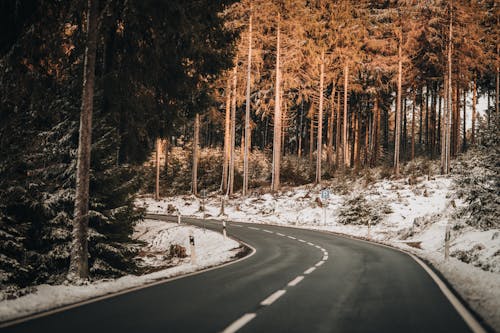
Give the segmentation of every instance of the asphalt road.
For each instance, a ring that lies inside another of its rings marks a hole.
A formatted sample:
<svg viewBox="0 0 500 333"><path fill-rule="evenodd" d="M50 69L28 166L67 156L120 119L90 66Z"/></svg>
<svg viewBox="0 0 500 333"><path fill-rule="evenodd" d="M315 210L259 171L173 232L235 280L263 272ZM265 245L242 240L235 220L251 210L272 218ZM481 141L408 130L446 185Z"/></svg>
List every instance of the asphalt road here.
<svg viewBox="0 0 500 333"><path fill-rule="evenodd" d="M256 332L470 332L468 326L422 267L406 254L384 247L314 231L239 223L228 223L228 233L249 244L257 251L246 259L224 267L131 292L4 328L1 332L138 332L219 332L223 331ZM221 222L187 220L191 223L220 231Z"/></svg>

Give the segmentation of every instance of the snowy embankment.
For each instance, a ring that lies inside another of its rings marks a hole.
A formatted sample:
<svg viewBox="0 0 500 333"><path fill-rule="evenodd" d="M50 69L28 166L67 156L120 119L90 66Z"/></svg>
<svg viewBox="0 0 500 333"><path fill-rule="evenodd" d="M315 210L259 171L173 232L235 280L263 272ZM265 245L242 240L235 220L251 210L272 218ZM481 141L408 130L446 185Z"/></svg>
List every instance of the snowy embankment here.
<svg viewBox="0 0 500 333"><path fill-rule="evenodd" d="M456 221L455 213L462 203L454 197L451 178L437 177L429 179L422 177L409 183L408 179L396 180L386 180L367 184L361 181L346 183L327 183L323 185L332 190L328 200L320 201L320 187L310 185L287 189L275 195L269 194L255 194L247 198L235 197L225 203L224 216L220 216L222 196L212 195L205 200L205 215L214 219L282 225L323 230L376 241L409 251L427 260L444 275L451 284L476 312L480 314L494 329L500 331L500 261L500 230L481 231ZM176 210L185 216L202 217L199 199L193 196L176 196L157 202L149 198L142 198L137 204L147 207L149 213L173 214ZM380 222L370 227L363 225L342 224L341 212L347 200L361 195L368 200L373 210L382 215ZM447 223L451 226L450 259L444 260L444 239Z"/></svg>
<svg viewBox="0 0 500 333"><path fill-rule="evenodd" d="M78 286L70 285L40 285L35 287L36 291L27 295L11 300L0 301L0 321L5 321L83 301L111 294L152 283L169 278L201 270L227 262L237 257L242 248L238 242L228 238L224 239L222 235L218 233L183 224L168 223L163 221L151 220L145 220L136 226L134 238L144 243L138 255L139 264L143 269L152 273L137 276L129 275L113 280L101 280ZM194 236L195 243L196 261L191 263L191 254L189 240L190 235Z"/></svg>

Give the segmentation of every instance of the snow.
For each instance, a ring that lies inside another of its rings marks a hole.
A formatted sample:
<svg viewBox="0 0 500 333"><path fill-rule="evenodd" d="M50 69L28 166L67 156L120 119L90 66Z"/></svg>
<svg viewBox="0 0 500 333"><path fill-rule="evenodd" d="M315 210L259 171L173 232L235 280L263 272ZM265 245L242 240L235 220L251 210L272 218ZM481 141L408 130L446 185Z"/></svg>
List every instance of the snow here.
<svg viewBox="0 0 500 333"><path fill-rule="evenodd" d="M322 187L310 185L293 188L286 188L274 195L269 193L254 194L244 199L237 195L225 202L224 212L227 216L220 216L222 195L210 195L205 201L205 214L216 219L226 218L232 221L272 224L330 231L351 236L372 240L409 251L427 260L444 275L454 288L491 326L500 331L500 259L500 230L481 231L456 222L454 212L464 204L455 197L452 178L441 176L431 177L423 176L413 180L411 185L409 179L384 180L367 184L361 180L342 183L338 181L325 182ZM344 225L339 222L339 212L345 200L360 194L381 209L385 206L390 208L382 222L372 226L362 225ZM193 196L176 196L157 201L147 197L141 198L136 204L146 207L148 212L166 214L169 205L185 216L201 217L200 200ZM451 225L450 258L444 261L444 236L447 223ZM321 188L330 188L330 198L324 204L325 210L318 204Z"/></svg>
<svg viewBox="0 0 500 333"><path fill-rule="evenodd" d="M225 238L218 233L183 224L177 224L154 220L145 220L136 226L134 237L139 240L145 242L140 254L141 266L158 271L140 276L129 275L113 280L101 280L82 285L40 285L35 287L36 291L27 295L11 300L0 301L0 321L5 321L52 309L97 297L110 294L188 273L215 266L233 260L241 249L240 244L232 239ZM187 258L168 258L167 254L172 244L177 244L186 248ZM189 235L193 235L195 240L196 262L191 263L189 240Z"/></svg>

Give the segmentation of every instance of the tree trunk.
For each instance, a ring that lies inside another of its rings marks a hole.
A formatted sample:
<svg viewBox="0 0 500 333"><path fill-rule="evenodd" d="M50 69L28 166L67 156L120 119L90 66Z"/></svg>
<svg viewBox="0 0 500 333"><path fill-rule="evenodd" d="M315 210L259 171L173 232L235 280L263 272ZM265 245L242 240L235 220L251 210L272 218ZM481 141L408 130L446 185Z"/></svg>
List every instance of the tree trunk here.
<svg viewBox="0 0 500 333"><path fill-rule="evenodd" d="M374 114L373 118L372 133L371 159L370 163L372 167L375 166L376 162L378 161L378 157L380 136L380 111L378 105L378 99L376 95L374 98L373 114Z"/></svg>
<svg viewBox="0 0 500 333"><path fill-rule="evenodd" d="M350 165L348 150L349 150L348 143L348 135L347 131L348 121L348 81L349 69L347 61L344 66L344 104L343 127L343 134L342 143L343 157L343 161L344 167L349 167Z"/></svg>
<svg viewBox="0 0 500 333"><path fill-rule="evenodd" d="M252 46L252 6L250 6L249 29L248 55L247 74L246 99L245 124L245 130L244 153L244 167L243 174L244 174L242 194L245 196L247 195L248 187L248 177L249 179L248 170L248 161L250 138L250 98L251 82L250 84L251 76L251 68Z"/></svg>
<svg viewBox="0 0 500 333"><path fill-rule="evenodd" d="M448 80L447 92L446 111L444 129L444 142L443 140L444 147L443 151L444 153L444 157L442 160L442 174L448 174L450 170L451 150L451 128L452 98L452 49L453 27L453 22L452 18L451 5L450 7L450 17L449 30L448 53L448 65L447 82Z"/></svg>
<svg viewBox="0 0 500 333"><path fill-rule="evenodd" d="M412 162L415 158L415 110L416 98L415 98L412 105L412 116L411 135L411 160Z"/></svg>
<svg viewBox="0 0 500 333"><path fill-rule="evenodd" d="M84 59L83 87L80 120L78 153L77 154L77 164L75 198L74 215L70 256L70 265L68 273L68 279L72 280L81 279L87 279L89 274L88 263L88 253L89 191L91 148L91 142L93 103L94 92L97 39L98 11L98 0L88 0L87 42Z"/></svg>
<svg viewBox="0 0 500 333"><path fill-rule="evenodd" d="M282 121L281 110L280 96L281 88L281 63L280 57L281 49L280 22L280 13L278 13L277 32L276 62L276 70L275 93L275 101L274 124L273 154L273 163L272 182L271 189L273 192L279 190L280 186L281 147L281 119Z"/></svg>
<svg viewBox="0 0 500 333"><path fill-rule="evenodd" d="M336 130L336 138L335 142L336 148L336 164L337 170L340 166L341 154L341 116L340 89L337 95L337 109Z"/></svg>
<svg viewBox="0 0 500 333"><path fill-rule="evenodd" d="M354 115L353 129L354 137L354 143L353 152L354 158L353 164L355 168L355 170L359 170L360 165L359 160L360 162L360 122L359 117L360 119L360 114L358 110Z"/></svg>
<svg viewBox="0 0 500 333"><path fill-rule="evenodd" d="M312 167L313 160L314 142L314 114L315 116L314 108L314 104L312 103L311 102L309 112L310 118L310 122L309 141L309 160Z"/></svg>
<svg viewBox="0 0 500 333"><path fill-rule="evenodd" d="M477 75L474 76L473 87L473 98L472 105L471 134L471 141L474 146L475 143L475 131L476 133L475 127L476 117L477 97Z"/></svg>
<svg viewBox="0 0 500 333"><path fill-rule="evenodd" d="M229 166L231 151L231 79L232 78L228 77L227 82L225 93L226 93L226 102L225 119L224 142L224 156L222 178L222 192L225 193L228 187L228 182Z"/></svg>
<svg viewBox="0 0 500 333"><path fill-rule="evenodd" d="M236 117L237 95L237 67L238 61L236 60L234 69L233 70L232 98L231 107L231 128L230 145L229 178L227 194L232 195L234 191L235 153L236 127Z"/></svg>
<svg viewBox="0 0 500 333"><path fill-rule="evenodd" d="M465 152L467 148L466 128L466 99L467 91L468 90L464 89L463 94L463 131L462 148L462 152Z"/></svg>
<svg viewBox="0 0 500 333"><path fill-rule="evenodd" d="M197 182L198 174L198 168L199 146L199 140L200 124L200 120L198 112L195 117L194 131L193 150L192 174L192 193L195 195L199 194L198 193L198 186Z"/></svg>
<svg viewBox="0 0 500 333"><path fill-rule="evenodd" d="M300 118L298 134L298 139L297 156L300 161L302 154L302 142L303 124L303 112L304 114L303 105L303 100L301 103L300 114Z"/></svg>
<svg viewBox="0 0 500 333"><path fill-rule="evenodd" d="M160 159L161 143L161 139L158 137L156 140L156 157L155 161L156 171L155 190L155 200L159 201L160 197Z"/></svg>
<svg viewBox="0 0 500 333"><path fill-rule="evenodd" d="M401 122L401 106L402 84L402 31L400 31L398 50L398 89L397 94L396 115L395 124L396 128L395 129L395 141L394 164L394 173L397 178L400 173L400 144Z"/></svg>
<svg viewBox="0 0 500 333"><path fill-rule="evenodd" d="M329 168L331 168L333 164L333 152L334 132L333 130L335 118L335 92L336 94L335 84L333 84L332 87L331 104L332 102L331 109L331 110L328 123L328 132L327 153L327 161Z"/></svg>
<svg viewBox="0 0 500 333"><path fill-rule="evenodd" d="M321 57L320 74L319 97L318 120L317 146L316 170L316 177L315 182L317 184L321 183L322 145L323 127L323 96L324 74L324 51L322 51Z"/></svg>

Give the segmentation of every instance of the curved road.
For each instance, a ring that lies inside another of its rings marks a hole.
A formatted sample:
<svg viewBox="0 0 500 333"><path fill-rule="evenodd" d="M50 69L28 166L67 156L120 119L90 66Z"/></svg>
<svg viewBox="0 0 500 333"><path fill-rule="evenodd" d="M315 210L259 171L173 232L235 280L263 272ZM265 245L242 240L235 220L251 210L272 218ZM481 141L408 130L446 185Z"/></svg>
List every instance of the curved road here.
<svg viewBox="0 0 500 333"><path fill-rule="evenodd" d="M328 332L471 332L468 326L422 267L406 254L388 248L315 231L240 223L229 223L227 232L256 248L255 254L239 262L216 269L109 298L4 328L2 332L177 332ZM187 222L220 231L221 222L185 219ZM166 216L156 216L160 219L171 219Z"/></svg>

